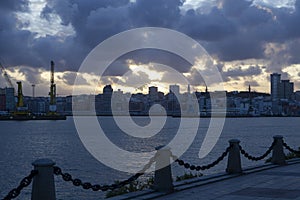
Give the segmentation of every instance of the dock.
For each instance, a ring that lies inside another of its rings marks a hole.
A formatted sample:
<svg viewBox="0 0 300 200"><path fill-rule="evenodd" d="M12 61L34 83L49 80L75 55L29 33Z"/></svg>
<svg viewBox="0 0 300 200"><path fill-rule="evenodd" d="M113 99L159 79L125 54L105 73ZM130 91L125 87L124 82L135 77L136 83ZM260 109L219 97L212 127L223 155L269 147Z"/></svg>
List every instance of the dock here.
<svg viewBox="0 0 300 200"><path fill-rule="evenodd" d="M291 199L300 200L300 151L295 150L286 143L281 135L274 135L272 143L265 153L260 156L254 156L245 151L241 145L239 139L232 139L228 141L229 145L219 157L208 165L194 165L182 160L173 154L170 147L166 146L160 146L156 148L157 152L141 170L127 179L120 182L109 185L92 184L73 177L71 174L63 172L61 168L55 165L55 161L47 158L38 159L31 164L34 166L29 175L22 179L19 185L11 190L3 200L11 200L18 196L23 188L29 186L33 181L31 197L32 200L38 200L43 199L52 200L56 200L56 189L54 179L54 175L58 176L66 182L70 182L77 187L95 192L100 191L116 190L132 183L141 176L155 163L154 182L149 189L143 190L109 198L111 200L127 200L131 199L142 200L158 199L165 200L185 199L200 200L220 199L225 200L243 199L250 200ZM178 182L174 182L172 177L171 159L176 163L186 169L200 171L207 170L219 164L227 156L227 168L221 173L188 179ZM250 168L242 168L241 155L252 161L265 160L271 153L273 155L266 160L265 164ZM285 155L284 149L294 153L287 156Z"/></svg>
<svg viewBox="0 0 300 200"><path fill-rule="evenodd" d="M174 183L174 192L170 193L155 192L151 190L127 194L113 198L109 198L112 200L128 199L145 200L151 199L162 200L176 200L180 199L203 200L268 200L272 199L281 200L287 200L289 199L300 200L300 159L293 159L283 166L271 164L267 164L260 166L243 170L243 173L239 174L232 174L232 175L225 173L218 174L196 178Z"/></svg>

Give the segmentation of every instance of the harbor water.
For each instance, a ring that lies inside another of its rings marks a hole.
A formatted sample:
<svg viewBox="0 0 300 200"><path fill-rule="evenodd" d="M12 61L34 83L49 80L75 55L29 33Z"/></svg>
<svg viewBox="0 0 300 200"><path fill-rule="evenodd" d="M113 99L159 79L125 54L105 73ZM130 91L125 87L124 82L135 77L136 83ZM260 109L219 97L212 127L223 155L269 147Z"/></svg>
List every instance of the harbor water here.
<svg viewBox="0 0 300 200"><path fill-rule="evenodd" d="M133 174L117 171L106 166L93 157L84 147L77 133L72 117L68 117L67 120L49 121L0 121L0 198L2 198L12 189L17 186L22 178L29 174L32 169L31 163L35 160L41 158L49 158L55 161L57 165L65 172L69 173L75 178L79 178L85 182L90 182L93 184L111 184L118 180L125 180ZM228 140L233 139L239 139L244 149L252 155L259 156L265 152L271 144L275 135L283 135L287 144L294 148L300 147L300 118L276 118L227 118L220 138L211 152L204 159L199 159L198 154L204 137L208 128L210 120L207 118L201 119L197 135L189 149L180 158L194 165L204 165L213 161L221 155L228 145ZM175 136L181 119L169 117L162 131L154 137L141 139L134 138L122 133L113 121L112 117L99 117L99 122L105 130L106 135L114 144L123 149L134 152L143 151L153 151L156 146L166 144ZM75 187L69 182L65 182L59 177L55 177L56 191L57 199L83 199L87 200L91 199L101 199L105 196L105 192L94 192L90 190L87 191L79 187ZM205 174L210 174L220 172L224 172L226 167L226 159L213 168L203 172ZM181 175L188 171L174 163L172 164L173 176ZM31 189L31 185L27 188L25 188L17 199L30 199ZM262 164L265 161L253 162L242 158L242 167L248 167ZM134 121L141 126L149 123L149 118L145 117L134 117ZM128 167L137 167L141 161L137 160L129 163L123 163ZM191 134L187 126L185 134ZM109 156L110 151L106 152Z"/></svg>

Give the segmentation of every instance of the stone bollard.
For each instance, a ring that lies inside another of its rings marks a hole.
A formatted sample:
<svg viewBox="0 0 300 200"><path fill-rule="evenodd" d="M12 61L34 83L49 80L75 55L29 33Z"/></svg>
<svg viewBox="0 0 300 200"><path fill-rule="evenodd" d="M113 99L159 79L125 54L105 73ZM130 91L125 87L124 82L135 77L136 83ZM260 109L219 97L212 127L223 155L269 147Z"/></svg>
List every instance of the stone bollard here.
<svg viewBox="0 0 300 200"><path fill-rule="evenodd" d="M55 162L49 159L39 159L35 161L31 164L35 167L33 168L38 171L38 174L34 177L33 182L31 200L55 200L56 198L55 189L54 178L53 167L55 164Z"/></svg>
<svg viewBox="0 0 300 200"><path fill-rule="evenodd" d="M283 136L279 135L277 135L273 137L275 142L275 144L273 148L272 157L271 161L273 164L284 165L286 164L284 151L283 150Z"/></svg>
<svg viewBox="0 0 300 200"><path fill-rule="evenodd" d="M231 139L233 140L229 140L231 147L229 151L228 161L227 165L226 172L231 174L238 173L242 173L241 161L240 154L240 150L239 145L240 141L236 139Z"/></svg>
<svg viewBox="0 0 300 200"><path fill-rule="evenodd" d="M155 171L154 180L154 184L153 189L160 192L171 193L174 189L173 185L171 167L170 163L170 159L172 154L169 147L161 146L156 148L157 152L155 156L156 158Z"/></svg>

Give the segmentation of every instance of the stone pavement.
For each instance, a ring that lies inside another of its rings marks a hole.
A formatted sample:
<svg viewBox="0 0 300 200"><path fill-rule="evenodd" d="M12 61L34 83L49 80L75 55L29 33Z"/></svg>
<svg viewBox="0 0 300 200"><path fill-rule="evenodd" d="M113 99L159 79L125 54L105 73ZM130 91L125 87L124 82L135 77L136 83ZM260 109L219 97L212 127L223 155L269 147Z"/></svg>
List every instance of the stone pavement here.
<svg viewBox="0 0 300 200"><path fill-rule="evenodd" d="M300 200L300 164L296 164L280 167L274 168L246 175L239 176L234 178L189 189L178 192L165 196L156 199L172 200L179 199L192 199L199 200L203 199L207 200L211 199L230 200L235 200L239 199L246 200L265 200L276 199L280 200L287 199L291 199Z"/></svg>
<svg viewBox="0 0 300 200"><path fill-rule="evenodd" d="M242 175L235 175L221 174L212 176L193 179L178 183L174 183L175 187L175 192L168 194L147 191L139 193L126 195L120 197L117 199L147 199L170 200L186 199L197 200L208 200L212 199L223 200L268 200L272 199L279 200L290 200L288 199L300 200L300 159L289 162L289 164L284 166L278 166L270 164L246 170L244 170Z"/></svg>

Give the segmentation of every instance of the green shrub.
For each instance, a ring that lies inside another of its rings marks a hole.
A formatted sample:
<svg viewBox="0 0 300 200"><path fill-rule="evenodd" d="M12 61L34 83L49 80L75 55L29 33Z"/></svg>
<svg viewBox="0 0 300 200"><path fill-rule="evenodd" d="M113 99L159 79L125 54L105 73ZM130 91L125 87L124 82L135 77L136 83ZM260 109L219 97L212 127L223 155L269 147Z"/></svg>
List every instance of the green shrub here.
<svg viewBox="0 0 300 200"><path fill-rule="evenodd" d="M151 177L146 180L142 182L138 180L134 181L131 183L127 185L120 188L114 189L116 190L108 191L106 194L106 198L108 198L124 194L132 192L140 191L147 188L150 188L151 184L152 186L154 182L154 178L152 177ZM120 182L120 181L116 181L115 184L121 183Z"/></svg>
<svg viewBox="0 0 300 200"><path fill-rule="evenodd" d="M294 154L296 153L288 152L290 153L286 154L285 159L287 160L295 158L300 158L300 154ZM267 163L271 162L271 160L272 158L271 157L269 158L264 162ZM298 151L300 151L300 147L299 146Z"/></svg>
<svg viewBox="0 0 300 200"><path fill-rule="evenodd" d="M181 176L177 176L176 179L177 182L180 181L189 179L197 177L199 177L203 176L203 174L199 172L195 174L192 174L190 171L189 173L185 173L185 174Z"/></svg>

